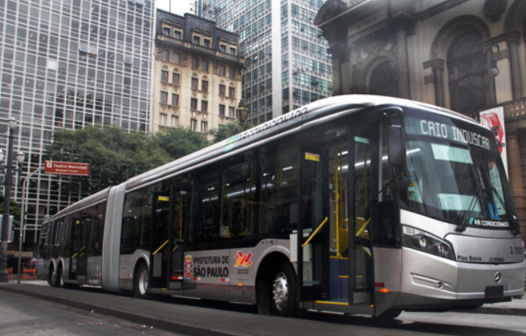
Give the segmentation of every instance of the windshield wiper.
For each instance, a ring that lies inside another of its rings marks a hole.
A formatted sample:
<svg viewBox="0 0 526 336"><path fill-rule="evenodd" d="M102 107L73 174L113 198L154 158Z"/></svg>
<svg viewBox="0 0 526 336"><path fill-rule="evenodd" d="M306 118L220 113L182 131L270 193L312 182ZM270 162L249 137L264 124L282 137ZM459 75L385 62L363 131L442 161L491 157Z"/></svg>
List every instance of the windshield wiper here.
<svg viewBox="0 0 526 336"><path fill-rule="evenodd" d="M520 226L519 222L513 219L511 220L510 221L510 226L514 235L516 235L520 233ZM502 207L506 209L506 205L505 205L504 201L494 186L493 186L489 188L493 191L497 198L500 203L501 203Z"/></svg>
<svg viewBox="0 0 526 336"><path fill-rule="evenodd" d="M475 194L470 203L467 209L468 210L462 210L460 214L459 215L460 220L459 221L460 223L456 229L457 232L464 232L469 224L470 224L473 218L472 216L470 221L468 218L467 213L468 213L472 212L474 207L476 203L475 200L478 199L480 193L483 188L481 187L483 186L478 186L476 190Z"/></svg>

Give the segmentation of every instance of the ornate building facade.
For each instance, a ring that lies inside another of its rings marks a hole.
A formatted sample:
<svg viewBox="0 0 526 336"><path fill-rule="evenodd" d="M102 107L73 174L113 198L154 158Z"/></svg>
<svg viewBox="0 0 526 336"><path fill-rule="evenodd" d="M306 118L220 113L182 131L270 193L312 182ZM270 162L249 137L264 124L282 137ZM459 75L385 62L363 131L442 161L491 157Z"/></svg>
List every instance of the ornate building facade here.
<svg viewBox="0 0 526 336"><path fill-rule="evenodd" d="M451 109L477 119L479 112L500 106L504 110L509 179L524 239L526 235L526 92L523 84L526 80L526 0L328 0L318 13L315 24L323 30L333 56L333 90L335 95L361 93L395 96L433 104Z"/></svg>
<svg viewBox="0 0 526 336"><path fill-rule="evenodd" d="M224 124L235 120L236 116L235 112L241 98L241 80L243 65L243 58L239 52L238 35L217 28L214 22L187 13L184 17L157 9L154 84L152 123L152 131L157 132L172 127L186 127L197 132L205 133Z"/></svg>

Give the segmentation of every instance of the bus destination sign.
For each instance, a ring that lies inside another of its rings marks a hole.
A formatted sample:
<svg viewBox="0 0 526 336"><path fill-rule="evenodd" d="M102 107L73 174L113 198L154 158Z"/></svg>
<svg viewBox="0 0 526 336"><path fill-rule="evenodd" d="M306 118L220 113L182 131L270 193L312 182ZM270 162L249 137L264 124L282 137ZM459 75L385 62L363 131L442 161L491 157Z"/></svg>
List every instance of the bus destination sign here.
<svg viewBox="0 0 526 336"><path fill-rule="evenodd" d="M45 168L44 172L47 174L69 175L82 176L89 176L89 163L68 162L58 161L45 160Z"/></svg>

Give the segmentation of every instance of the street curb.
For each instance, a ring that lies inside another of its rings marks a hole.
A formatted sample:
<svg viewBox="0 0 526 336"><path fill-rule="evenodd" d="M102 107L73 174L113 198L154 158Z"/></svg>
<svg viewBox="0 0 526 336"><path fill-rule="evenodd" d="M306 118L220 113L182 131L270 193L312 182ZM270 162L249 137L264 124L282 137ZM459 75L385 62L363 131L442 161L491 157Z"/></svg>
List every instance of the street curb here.
<svg viewBox="0 0 526 336"><path fill-rule="evenodd" d="M9 285L5 286L0 285L0 290L38 298L44 300L60 303L65 305L83 310L90 311L111 316L140 324L146 325L172 332L190 335L201 336L240 336L243 334L225 332L220 330L209 329L203 326L200 327L173 321L169 321L146 315L140 315L93 304L80 302L78 301L65 298L38 293L25 291Z"/></svg>
<svg viewBox="0 0 526 336"><path fill-rule="evenodd" d="M481 314L492 314L505 315L522 316L526 316L526 309L514 308L506 308L482 307L475 310L467 311L466 312Z"/></svg>

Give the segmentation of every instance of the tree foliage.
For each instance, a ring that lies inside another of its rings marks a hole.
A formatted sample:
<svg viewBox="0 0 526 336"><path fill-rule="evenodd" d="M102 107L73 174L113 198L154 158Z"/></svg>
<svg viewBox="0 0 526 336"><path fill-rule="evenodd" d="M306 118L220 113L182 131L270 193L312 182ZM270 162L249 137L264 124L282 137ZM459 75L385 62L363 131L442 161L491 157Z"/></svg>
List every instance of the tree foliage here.
<svg viewBox="0 0 526 336"><path fill-rule="evenodd" d="M53 143L46 147L47 159L60 161L85 162L90 163L90 177L76 177L64 176L62 181L70 183L60 183L64 192L75 192L80 195L96 192L109 186L118 184L133 176L146 171L170 161L170 156L150 137L138 132L125 133L122 129L116 127L106 128L100 128L89 126L84 129L71 130L63 129L55 130Z"/></svg>
<svg viewBox="0 0 526 336"><path fill-rule="evenodd" d="M134 176L191 153L210 145L205 135L194 132L186 128L171 128L151 136L136 132L127 133L118 127L102 128L90 126L83 129L70 130L66 129L58 129L54 131L53 143L45 148L47 160L90 163L90 177L61 176L60 188L63 194L72 194L81 198L94 193L110 186L119 184ZM213 139L213 143L223 140L237 133L238 127L237 121L226 125L222 125L217 129L209 132ZM56 184L50 188L59 188Z"/></svg>
<svg viewBox="0 0 526 336"><path fill-rule="evenodd" d="M192 153L209 145L209 143L205 137L198 133L194 132L187 128L180 128L172 128L168 129L164 132L160 132L154 135L153 138L154 142L168 154L172 159L176 159Z"/></svg>
<svg viewBox="0 0 526 336"><path fill-rule="evenodd" d="M11 198L10 200L10 204L9 215L14 217L13 218L13 227L18 227L20 223L21 208L19 204L17 203ZM0 194L0 214L3 214L4 206L4 196Z"/></svg>
<svg viewBox="0 0 526 336"><path fill-rule="evenodd" d="M212 143L216 143L231 137L239 132L239 124L236 120L235 122L231 122L227 124L222 125L224 124L219 125L218 129L214 129L208 132L211 136L212 134Z"/></svg>

